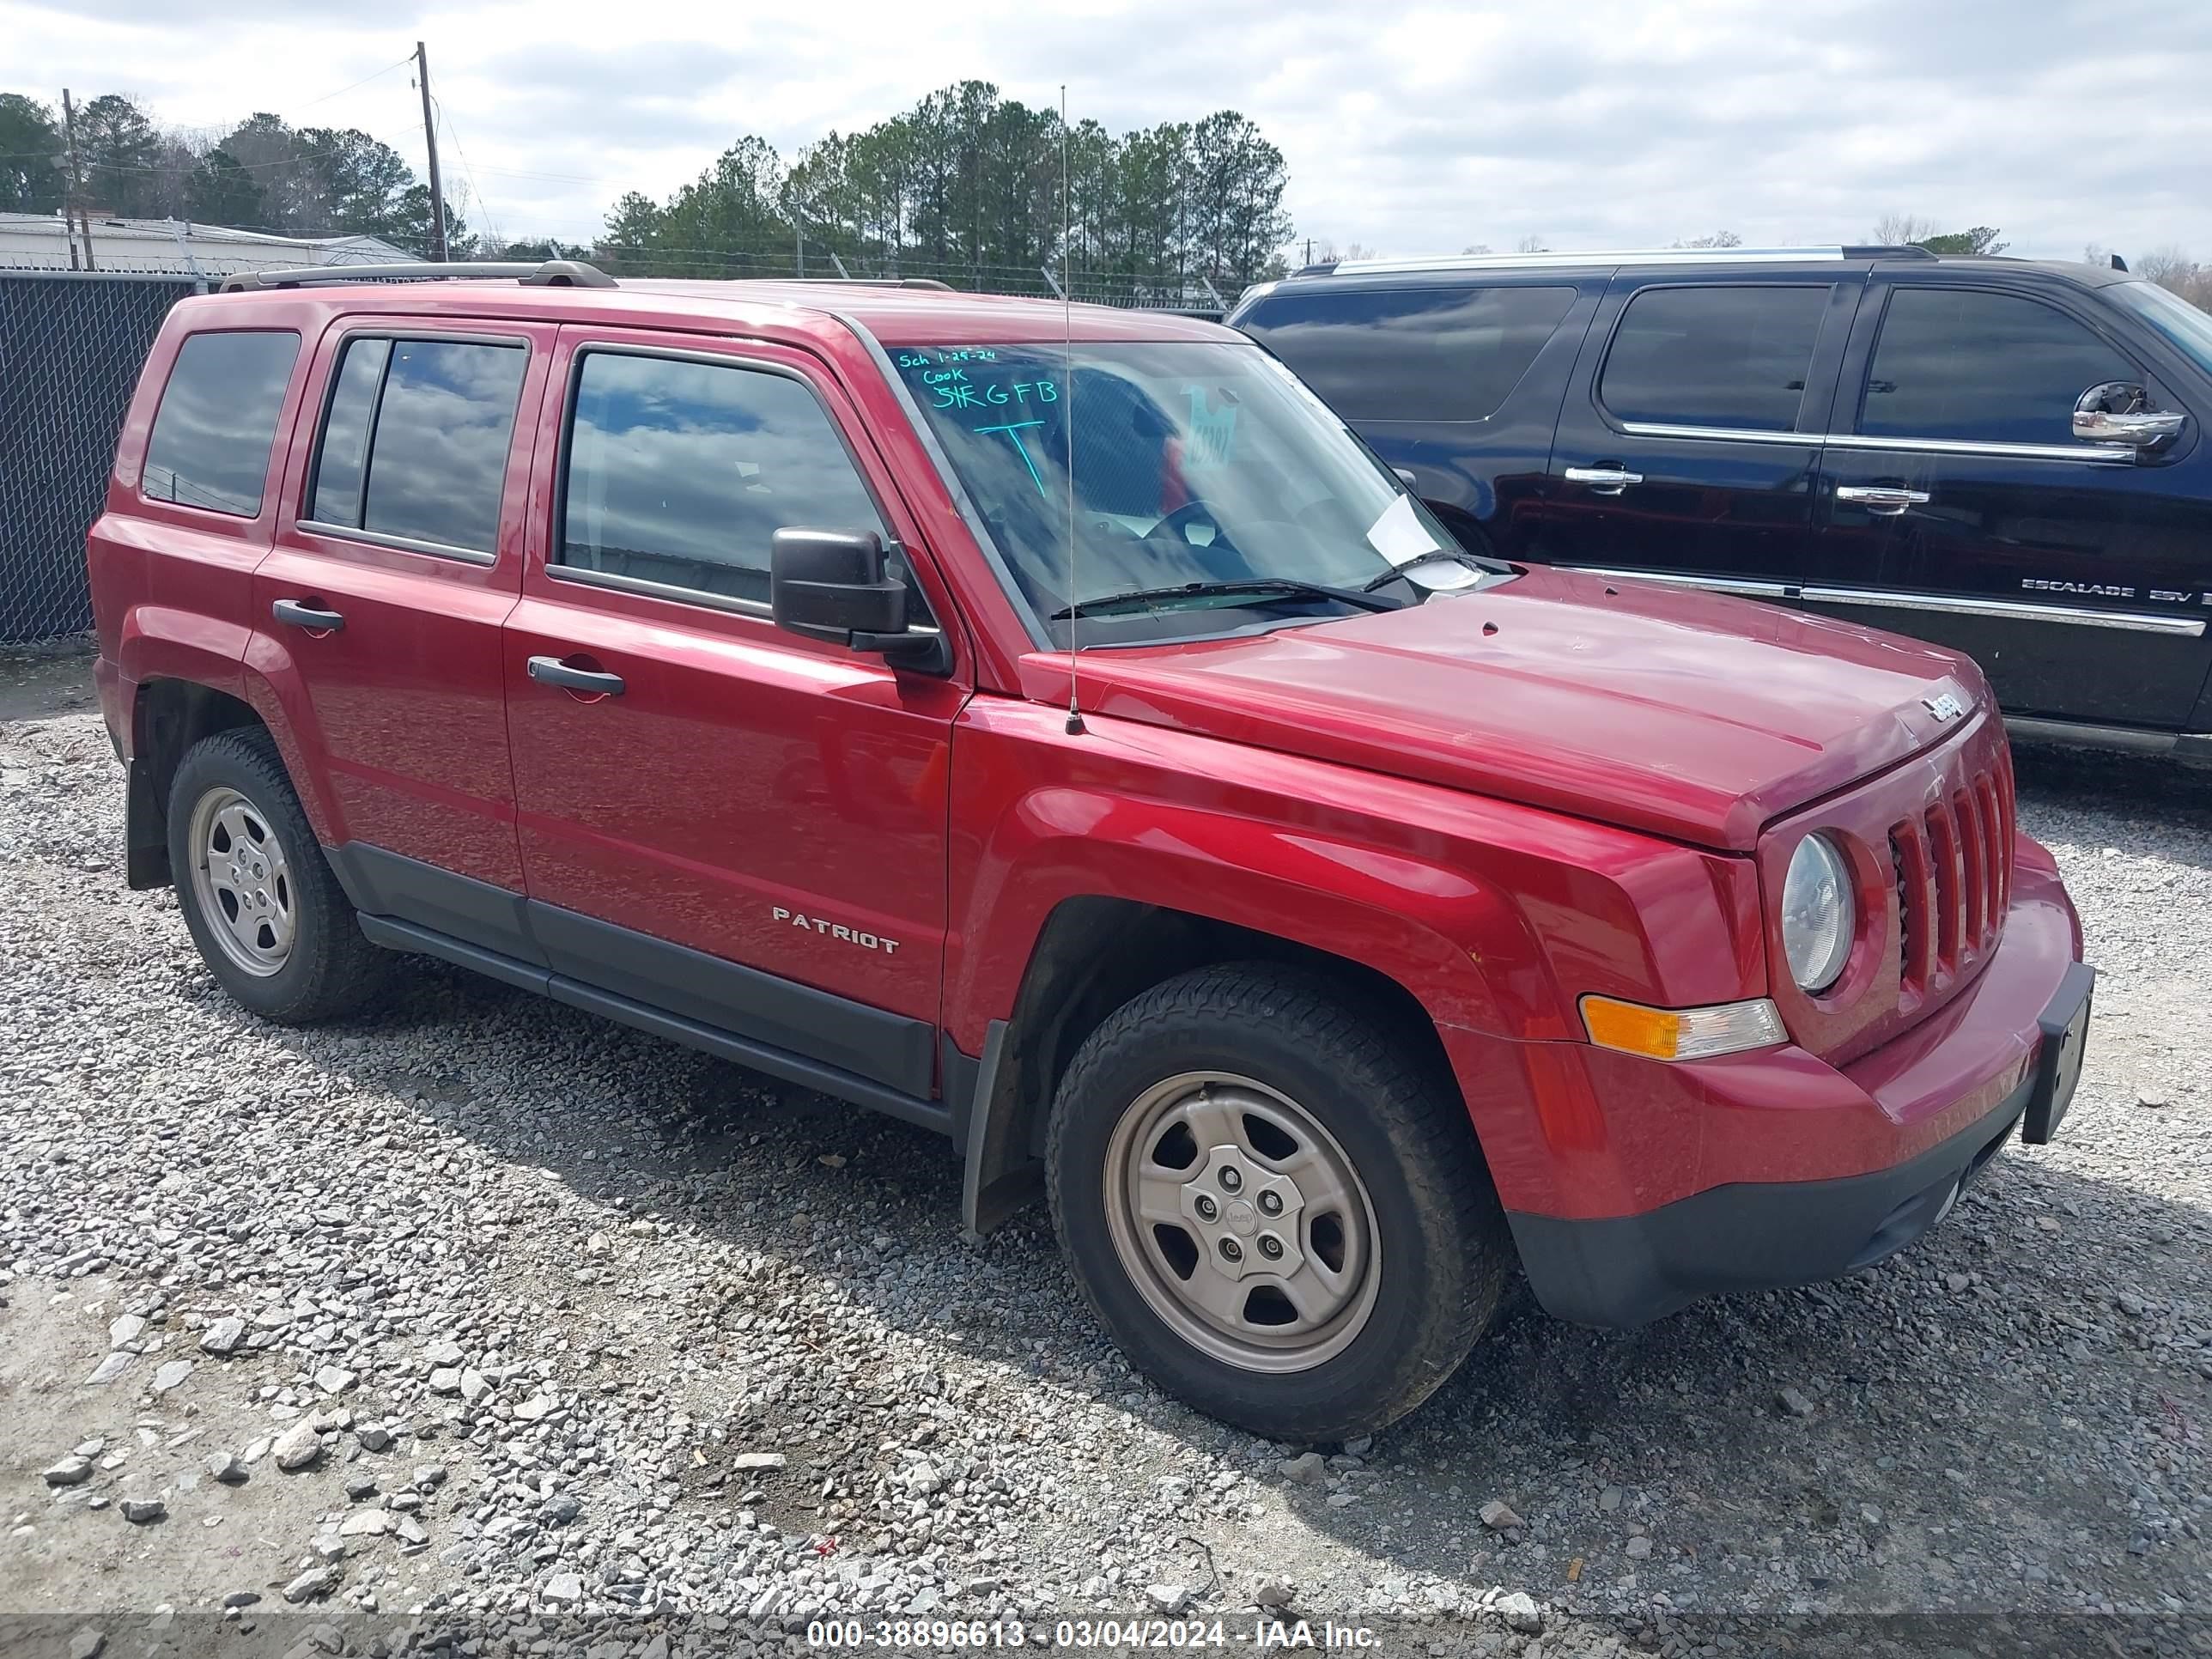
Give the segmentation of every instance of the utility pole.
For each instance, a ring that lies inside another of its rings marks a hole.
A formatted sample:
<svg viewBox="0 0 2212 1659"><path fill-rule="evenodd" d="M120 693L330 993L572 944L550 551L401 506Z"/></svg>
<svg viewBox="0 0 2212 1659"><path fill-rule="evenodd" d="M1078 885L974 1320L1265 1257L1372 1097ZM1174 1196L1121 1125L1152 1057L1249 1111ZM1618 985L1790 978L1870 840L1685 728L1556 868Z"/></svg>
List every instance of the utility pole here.
<svg viewBox="0 0 2212 1659"><path fill-rule="evenodd" d="M83 227L84 269L95 270L90 223L82 200L82 184L75 132L73 102L70 90L65 88L63 92L67 153L70 180L69 201L64 216L71 242L72 269L76 268L76 226L80 222Z"/></svg>
<svg viewBox="0 0 2212 1659"><path fill-rule="evenodd" d="M428 157L428 182L431 208L434 258L441 264L449 259L444 206L425 45L418 40L416 54Z"/></svg>

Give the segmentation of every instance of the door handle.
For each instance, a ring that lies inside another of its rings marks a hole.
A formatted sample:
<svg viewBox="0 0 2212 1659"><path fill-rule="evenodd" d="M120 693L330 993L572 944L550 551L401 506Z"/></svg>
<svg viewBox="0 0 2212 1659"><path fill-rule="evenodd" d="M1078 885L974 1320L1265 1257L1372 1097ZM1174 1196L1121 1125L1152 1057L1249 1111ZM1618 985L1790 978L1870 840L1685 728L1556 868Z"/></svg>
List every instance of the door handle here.
<svg viewBox="0 0 2212 1659"><path fill-rule="evenodd" d="M1620 495L1626 486L1643 483L1643 475L1625 470L1616 465L1566 467L1563 475L1565 481L1588 486L1594 494L1610 495Z"/></svg>
<svg viewBox="0 0 2212 1659"><path fill-rule="evenodd" d="M1928 492L1911 490L1899 487L1843 485L1836 488L1837 501L1864 506L1871 515L1899 516L1911 507L1927 503L1931 498Z"/></svg>
<svg viewBox="0 0 2212 1659"><path fill-rule="evenodd" d="M342 614L295 599L277 599L272 603L271 615L277 622L319 632L334 632L343 630L344 619Z"/></svg>
<svg viewBox="0 0 2212 1659"><path fill-rule="evenodd" d="M574 667L552 656L533 655L526 659L526 673L535 681L577 692L605 696L622 696L626 689L623 677L609 672Z"/></svg>

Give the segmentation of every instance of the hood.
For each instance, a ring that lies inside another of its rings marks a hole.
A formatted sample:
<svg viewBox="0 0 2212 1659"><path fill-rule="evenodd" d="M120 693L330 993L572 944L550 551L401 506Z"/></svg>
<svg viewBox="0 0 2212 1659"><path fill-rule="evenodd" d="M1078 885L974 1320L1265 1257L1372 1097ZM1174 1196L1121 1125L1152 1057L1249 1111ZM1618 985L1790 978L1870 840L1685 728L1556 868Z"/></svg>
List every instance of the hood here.
<svg viewBox="0 0 2212 1659"><path fill-rule="evenodd" d="M1969 713L1988 696L1980 673L1966 659L1936 647L1768 605L1654 584L1534 568L1513 581L1405 609L1235 639L1085 653L1080 669L1084 709L1472 791L1712 848L1747 852L1773 818L1906 758L1960 729L1961 717L1939 718L1925 702L1947 691ZM1065 701L1066 658L1029 659L1024 689L1035 696Z"/></svg>

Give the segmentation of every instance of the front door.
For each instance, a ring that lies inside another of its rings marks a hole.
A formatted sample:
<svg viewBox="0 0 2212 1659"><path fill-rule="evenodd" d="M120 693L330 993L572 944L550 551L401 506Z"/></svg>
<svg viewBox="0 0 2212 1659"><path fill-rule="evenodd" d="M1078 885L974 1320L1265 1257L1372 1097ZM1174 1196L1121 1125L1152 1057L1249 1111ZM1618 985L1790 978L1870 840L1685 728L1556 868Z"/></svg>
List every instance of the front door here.
<svg viewBox="0 0 2212 1659"><path fill-rule="evenodd" d="M872 532L911 548L912 527L884 470L840 392L803 353L763 346L567 327L556 369L565 392L547 401L538 471L550 511L537 515L520 603L505 629L504 666L532 931L555 974L914 1097L931 1095L944 945L949 746L963 678L918 672L775 628L768 606L769 538L782 526Z"/></svg>
<svg viewBox="0 0 2212 1659"><path fill-rule="evenodd" d="M534 407L557 331L544 325L473 324L465 336L425 330L414 323L351 320L320 342L307 395L322 411L311 441L293 455L272 552L256 571L254 664L283 701L289 728L305 750L303 777L326 781L334 860L362 907L498 948L513 946L521 890L499 632L520 590L528 451L516 446L517 409Z"/></svg>
<svg viewBox="0 0 2212 1659"><path fill-rule="evenodd" d="M1832 261L1746 268L1729 279L1686 279L1659 267L1620 273L1587 337L1563 407L1529 556L1547 562L1767 599L1784 599L1807 579L1821 426L1865 269Z"/></svg>
<svg viewBox="0 0 2212 1659"><path fill-rule="evenodd" d="M1864 568L1855 600L1878 606L1881 624L1962 651L1977 659L2008 713L2088 724L2172 729L2185 719L2208 676L2207 615L2196 596L2210 590L2212 453L2196 425L2167 450L2136 451L2082 442L2070 430L2076 401L2092 387L2114 383L2142 385L2158 408L2184 406L2063 289L2037 297L1909 270L1878 274L1856 329L1818 493L1826 564Z"/></svg>

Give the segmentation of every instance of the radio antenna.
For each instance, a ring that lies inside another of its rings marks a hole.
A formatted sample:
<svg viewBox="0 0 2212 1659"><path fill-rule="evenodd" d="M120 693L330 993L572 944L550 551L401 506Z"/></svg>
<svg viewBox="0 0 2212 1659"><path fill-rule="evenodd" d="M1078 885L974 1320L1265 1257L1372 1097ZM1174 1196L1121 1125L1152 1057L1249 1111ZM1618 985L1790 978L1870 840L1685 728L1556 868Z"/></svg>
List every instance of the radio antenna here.
<svg viewBox="0 0 2212 1659"><path fill-rule="evenodd" d="M1079 628L1080 602L1076 583L1076 522L1075 426L1073 408L1075 374L1073 360L1072 306L1072 207L1070 145L1066 84L1060 83L1061 144L1063 168L1063 228L1061 290L1063 303L1064 373L1066 384L1064 389L1062 415L1066 435L1066 488L1067 508L1067 562L1070 674L1068 708L1065 729L1068 735L1083 735L1086 730L1078 700Z"/></svg>

